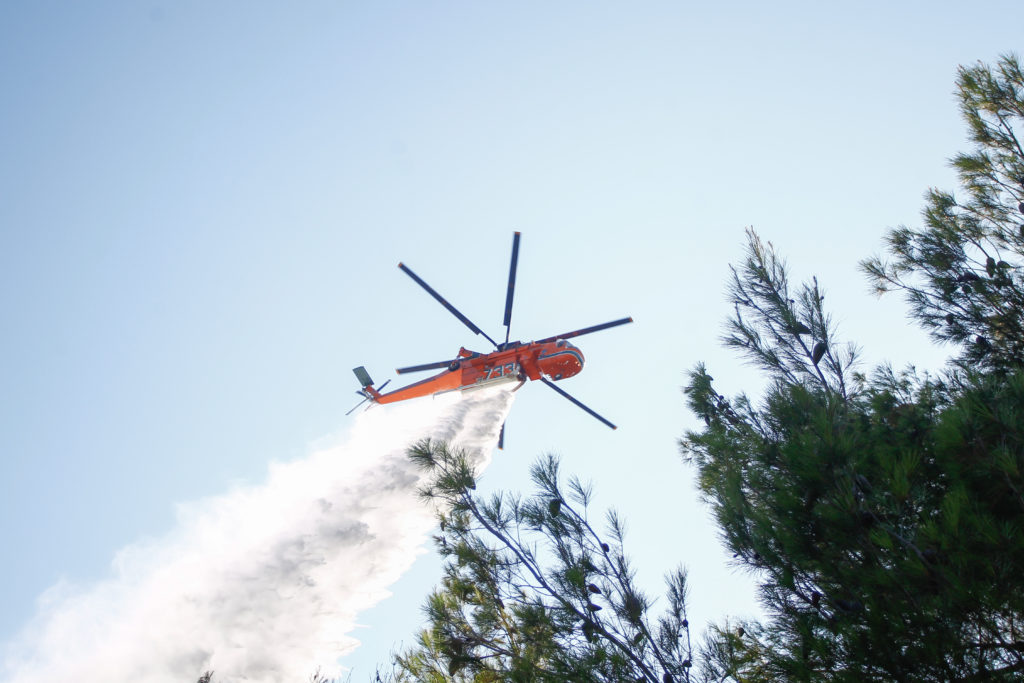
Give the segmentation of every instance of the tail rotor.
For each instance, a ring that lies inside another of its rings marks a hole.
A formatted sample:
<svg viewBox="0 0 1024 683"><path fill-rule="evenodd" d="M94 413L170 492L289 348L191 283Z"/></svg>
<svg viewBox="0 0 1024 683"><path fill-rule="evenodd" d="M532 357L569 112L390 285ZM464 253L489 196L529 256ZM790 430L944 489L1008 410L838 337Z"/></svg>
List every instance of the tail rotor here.
<svg viewBox="0 0 1024 683"><path fill-rule="evenodd" d="M375 403L380 396L380 392L392 381L388 380L379 387L375 389L373 386L373 381L363 365L353 369L353 371L362 388L356 391L357 395L361 395L364 399L346 413L347 416L368 401Z"/></svg>

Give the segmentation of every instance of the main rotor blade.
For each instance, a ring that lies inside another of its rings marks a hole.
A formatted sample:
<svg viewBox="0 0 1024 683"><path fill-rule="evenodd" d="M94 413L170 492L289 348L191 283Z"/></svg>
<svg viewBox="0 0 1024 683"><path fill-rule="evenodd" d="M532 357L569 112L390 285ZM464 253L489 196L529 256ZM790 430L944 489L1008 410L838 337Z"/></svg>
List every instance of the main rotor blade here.
<svg viewBox="0 0 1024 683"><path fill-rule="evenodd" d="M552 382L542 376L540 378L542 382L573 403L612 429L617 429L616 425L612 423L563 390Z"/></svg>
<svg viewBox="0 0 1024 683"><path fill-rule="evenodd" d="M396 369L396 374L402 374L442 368L446 368L454 361L450 360L445 360L436 362L413 366L404 367Z"/></svg>
<svg viewBox="0 0 1024 683"><path fill-rule="evenodd" d="M545 343L553 341L557 339L568 339L595 332L621 325L633 322L632 316L606 323L561 334L538 340L534 343Z"/></svg>
<svg viewBox="0 0 1024 683"><path fill-rule="evenodd" d="M506 328L506 338L505 343L508 344L510 333L510 325L514 293L520 238L520 232L516 231L514 236L508 283L505 310L503 324Z"/></svg>
<svg viewBox="0 0 1024 683"><path fill-rule="evenodd" d="M398 263L400 268L440 303L475 333L483 336L491 342L497 348L498 344L479 328L474 324L410 269L402 263Z"/></svg>

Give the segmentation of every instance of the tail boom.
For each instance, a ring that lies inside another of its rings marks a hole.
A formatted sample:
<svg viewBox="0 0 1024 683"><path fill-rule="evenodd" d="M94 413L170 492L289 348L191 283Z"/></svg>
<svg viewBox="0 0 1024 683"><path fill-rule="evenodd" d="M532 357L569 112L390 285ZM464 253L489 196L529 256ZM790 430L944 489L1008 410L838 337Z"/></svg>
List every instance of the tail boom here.
<svg viewBox="0 0 1024 683"><path fill-rule="evenodd" d="M386 404L420 397L433 395L462 388L464 382L463 373L457 364L454 369L450 369L437 375L395 390L385 394L380 391L391 381L389 380L377 388L374 388L372 379L363 367L354 368L353 371L362 386L357 393L373 403Z"/></svg>

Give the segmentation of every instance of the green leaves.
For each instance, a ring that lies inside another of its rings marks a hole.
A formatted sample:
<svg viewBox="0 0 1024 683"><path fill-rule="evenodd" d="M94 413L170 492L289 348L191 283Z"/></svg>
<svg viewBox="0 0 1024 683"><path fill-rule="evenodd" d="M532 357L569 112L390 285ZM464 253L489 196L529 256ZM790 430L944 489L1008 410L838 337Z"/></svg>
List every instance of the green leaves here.
<svg viewBox="0 0 1024 683"><path fill-rule="evenodd" d="M1024 198L1024 142L1019 136L1024 127L1024 81L1017 58L1007 54L992 66L981 64L960 68L958 86L961 109L975 149L955 156L952 163L959 177L962 193L929 190L921 228L900 227L888 233L889 260L876 257L861 264L878 291L901 290L911 307L911 314L936 340L955 343L960 349L959 363L965 368L1002 369L1021 366L1024 361L1024 322L1020 311L1024 302L1024 230L1019 220L1019 206ZM949 323L948 315L953 315L958 324Z"/></svg>
<svg viewBox="0 0 1024 683"><path fill-rule="evenodd" d="M745 622L743 638L736 629L717 629L706 647L706 672L717 680L960 680L988 675L1010 679L1021 664L1014 633L1024 614L1024 373L1011 367L983 372L962 367L943 382L881 368L854 393L838 393L830 385L808 380L800 357L789 358L799 366L776 373L758 409L744 397L728 400L716 393L706 368L696 367L684 392L706 425L681 441L733 556L757 577L768 619L764 628Z"/></svg>
<svg viewBox="0 0 1024 683"><path fill-rule="evenodd" d="M423 441L410 453L429 475L422 494L440 505L440 533L436 538L446 560L441 586L426 602L430 627L420 635L418 646L394 658L397 674L417 680L608 681L635 680L658 681L664 672L684 670L683 661L692 657L685 617L685 574L674 575L669 583L668 610L658 621L659 639L655 642L648 612L651 604L634 583L633 572L623 550L623 528L617 514L609 512L607 530L597 531L587 519L591 488L572 477L563 488L557 459L550 455L536 461L529 470L536 489L529 497L499 493L486 500L479 499L470 484L474 481L465 453L442 443Z"/></svg>
<svg viewBox="0 0 1024 683"><path fill-rule="evenodd" d="M715 628L706 644L702 673L711 680L1010 680L1024 672L1020 633L1024 617L1024 225L1024 77L1017 59L1008 55L992 66L980 64L961 69L957 91L975 149L953 158L961 189L928 191L920 227L899 226L887 235L888 255L861 264L879 293L899 289L910 303L910 314L938 341L954 343L958 358L941 380L879 367L869 379L854 371L855 351L838 343L816 279L794 287L782 257L750 230L744 260L733 269L729 292L733 308L724 342L763 371L769 386L756 406L744 394L730 399L717 393L706 367L695 367L683 392L704 427L686 433L681 444L734 558L758 580L767 621Z"/></svg>
<svg viewBox="0 0 1024 683"><path fill-rule="evenodd" d="M735 313L727 322L727 332L723 340L726 345L735 348L750 361L766 371L772 379L788 383L809 382L844 395L855 388L851 383L851 372L856 360L856 350L851 346L839 347L834 342L835 328L823 307L824 295L815 279L791 291L786 264L777 254L771 244L763 242L752 229L747 229L747 256L740 267L733 267L729 295ZM826 351L831 348L835 351L826 357ZM824 357L827 362L818 367Z"/></svg>

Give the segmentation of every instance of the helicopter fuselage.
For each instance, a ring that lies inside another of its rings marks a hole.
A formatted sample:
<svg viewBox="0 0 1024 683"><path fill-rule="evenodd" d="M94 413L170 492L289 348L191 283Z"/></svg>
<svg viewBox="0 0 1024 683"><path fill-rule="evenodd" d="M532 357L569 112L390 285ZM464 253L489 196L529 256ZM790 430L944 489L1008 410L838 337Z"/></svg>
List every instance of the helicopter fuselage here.
<svg viewBox="0 0 1024 683"><path fill-rule="evenodd" d="M377 393L370 387L364 388L377 403L388 403L459 390L465 391L505 383L539 379L543 377L556 381L576 375L582 370L585 360L581 350L567 341L559 339L551 342L536 343L508 342L496 351L482 354L461 348L455 360L442 372L434 376L384 394Z"/></svg>

